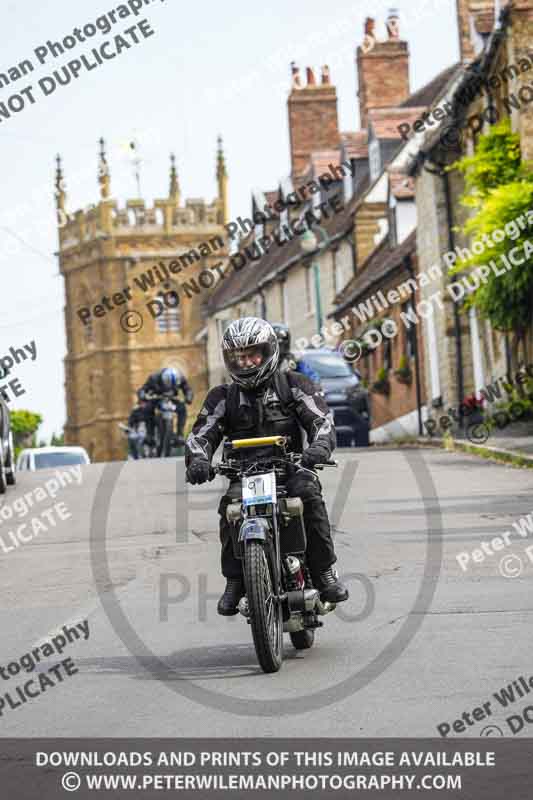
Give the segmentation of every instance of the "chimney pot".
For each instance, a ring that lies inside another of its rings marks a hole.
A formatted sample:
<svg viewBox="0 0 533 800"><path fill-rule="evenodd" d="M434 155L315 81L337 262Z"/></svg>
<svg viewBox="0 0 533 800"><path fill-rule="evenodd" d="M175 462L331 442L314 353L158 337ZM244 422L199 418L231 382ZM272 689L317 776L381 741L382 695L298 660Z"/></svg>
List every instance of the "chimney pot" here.
<svg viewBox="0 0 533 800"><path fill-rule="evenodd" d="M398 13L395 9L391 9L386 20L388 40L376 42L373 32L374 28L374 19L367 18L365 26L365 38L361 46L357 47L357 64L361 128L366 128L368 123L368 111L375 109L395 108L409 96L409 58L408 43L399 39Z"/></svg>
<svg viewBox="0 0 533 800"><path fill-rule="evenodd" d="M373 18L367 17L365 21L365 25L364 32L366 36L374 37L375 24L375 20Z"/></svg>
<svg viewBox="0 0 533 800"><path fill-rule="evenodd" d="M325 64L322 68L322 84L329 84L331 83L330 78L330 73L329 66Z"/></svg>
<svg viewBox="0 0 533 800"><path fill-rule="evenodd" d="M311 67L307 67L306 69L307 85L310 86L316 85L316 82L314 73L312 68Z"/></svg>
<svg viewBox="0 0 533 800"><path fill-rule="evenodd" d="M398 10L393 8L389 10L386 25L389 37L389 39L396 40L400 39L399 30L399 15Z"/></svg>
<svg viewBox="0 0 533 800"><path fill-rule="evenodd" d="M294 61L291 62L292 84L292 88L301 88L301 82L300 71L298 67Z"/></svg>

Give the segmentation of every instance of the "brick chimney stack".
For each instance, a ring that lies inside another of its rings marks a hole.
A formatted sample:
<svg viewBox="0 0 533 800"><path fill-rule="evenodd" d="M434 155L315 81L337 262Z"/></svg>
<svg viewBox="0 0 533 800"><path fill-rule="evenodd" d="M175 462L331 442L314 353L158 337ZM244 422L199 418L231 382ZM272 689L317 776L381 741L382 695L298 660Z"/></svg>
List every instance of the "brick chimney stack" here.
<svg viewBox="0 0 533 800"><path fill-rule="evenodd" d="M369 110L376 109L395 108L410 95L409 76L409 54L407 42L400 39L399 18L397 9L390 9L386 24L388 38L384 41L377 41L375 37L375 21L368 17L365 23L364 45L357 48L357 64L361 128L367 128Z"/></svg>
<svg viewBox="0 0 533 800"><path fill-rule="evenodd" d="M494 27L496 14L508 4L508 0L456 0L459 37L461 60L466 63L471 62L476 57L485 37L491 33Z"/></svg>
<svg viewBox="0 0 533 800"><path fill-rule="evenodd" d="M340 138L338 120L336 87L330 83L329 67L322 66L321 75L321 83L317 83L313 69L307 66L306 72L307 84L303 87L298 67L293 62L291 66L292 74L292 88L288 100L288 108L291 160L291 171L293 176L302 175L309 163L310 154L315 150L334 149L339 146Z"/></svg>

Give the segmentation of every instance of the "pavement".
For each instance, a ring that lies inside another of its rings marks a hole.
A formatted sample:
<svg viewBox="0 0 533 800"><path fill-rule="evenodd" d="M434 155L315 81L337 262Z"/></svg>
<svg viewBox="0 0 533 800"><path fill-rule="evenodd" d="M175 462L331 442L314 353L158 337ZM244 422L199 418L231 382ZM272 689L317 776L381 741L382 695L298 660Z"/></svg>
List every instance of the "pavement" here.
<svg viewBox="0 0 533 800"><path fill-rule="evenodd" d="M465 452L472 452L478 455L510 463L513 462L518 466L533 468L533 421L510 423L502 429L490 428L483 423L473 426L464 431L455 428L451 434L445 438L441 436L428 436L418 437L417 442L422 445L445 447Z"/></svg>
<svg viewBox="0 0 533 800"><path fill-rule="evenodd" d="M283 669L275 675L263 675L257 664L249 627L242 617L227 619L216 615L216 601L225 583L220 575L216 507L225 482L221 479L202 487L184 487L182 459L84 466L82 484L62 487L54 500L41 500L42 509L63 501L71 516L0 556L1 613L0 688L1 696L46 671L60 659L70 658L78 671L12 709L6 700L0 715L1 736L13 736L278 736L307 737L438 736L437 725L450 726L451 736L479 736L489 728L512 736L507 717L520 712L528 697L516 699L511 710L503 708L493 695L522 675L527 680L533 672L530 643L532 618L531 583L533 564L526 552L528 541L516 538L505 552L489 555L479 549L533 510L533 473L463 454L433 448L381 448L338 451L339 470L324 470L322 481L335 532L339 568L351 590L351 599L326 618L312 650L296 652L286 638ZM89 635L66 643L61 655L40 663L35 670L12 675L5 669L40 644L87 619ZM2 498L2 507L42 485L53 472L19 473L17 485ZM481 552L465 569L460 565L457 554ZM0 537L17 527L0 516ZM514 555L514 577L503 567L502 558ZM483 718L473 719L472 710L490 702ZM528 722L516 735L528 735ZM42 510L36 506L22 520Z"/></svg>

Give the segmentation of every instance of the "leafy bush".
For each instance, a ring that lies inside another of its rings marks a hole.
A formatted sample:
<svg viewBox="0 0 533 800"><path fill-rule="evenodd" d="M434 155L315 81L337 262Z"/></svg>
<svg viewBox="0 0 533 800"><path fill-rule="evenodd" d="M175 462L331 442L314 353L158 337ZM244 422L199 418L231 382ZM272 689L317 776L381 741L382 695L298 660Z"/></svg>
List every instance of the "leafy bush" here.
<svg viewBox="0 0 533 800"><path fill-rule="evenodd" d="M466 190L460 202L475 211L462 228L463 233L473 240L483 241L483 237L498 229L510 231L510 224L514 222L512 239L507 235L498 243L491 239L494 246L486 245L482 252L467 259L458 261L451 273L458 274L499 259L514 247L523 248L533 228L533 214L533 173L530 166L521 161L519 136L511 131L510 120L504 120L480 138L474 155L463 158L450 167L464 173ZM494 329L514 334L513 348L516 354L519 341L524 339L526 331L533 320L533 256L520 265L498 276L491 271L486 281L465 297L464 308L476 307L482 316L489 319ZM524 216L528 222L523 229L517 229L516 219Z"/></svg>

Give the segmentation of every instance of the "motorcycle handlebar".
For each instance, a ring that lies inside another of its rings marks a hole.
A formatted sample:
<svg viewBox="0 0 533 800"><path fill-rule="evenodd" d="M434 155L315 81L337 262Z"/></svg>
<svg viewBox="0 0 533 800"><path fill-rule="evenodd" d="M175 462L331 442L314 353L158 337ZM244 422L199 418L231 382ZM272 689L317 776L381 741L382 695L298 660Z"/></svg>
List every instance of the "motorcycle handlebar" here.
<svg viewBox="0 0 533 800"><path fill-rule="evenodd" d="M218 474L224 475L225 474L238 474L240 470L221 461L218 465L210 467L212 475L211 480ZM313 469L315 470L327 467L338 467L338 462L330 458L327 462L315 465ZM298 466L301 459L301 454L293 454L290 462L296 466Z"/></svg>

